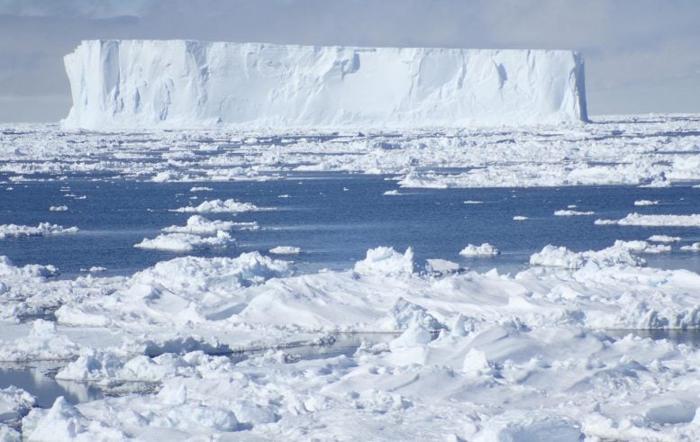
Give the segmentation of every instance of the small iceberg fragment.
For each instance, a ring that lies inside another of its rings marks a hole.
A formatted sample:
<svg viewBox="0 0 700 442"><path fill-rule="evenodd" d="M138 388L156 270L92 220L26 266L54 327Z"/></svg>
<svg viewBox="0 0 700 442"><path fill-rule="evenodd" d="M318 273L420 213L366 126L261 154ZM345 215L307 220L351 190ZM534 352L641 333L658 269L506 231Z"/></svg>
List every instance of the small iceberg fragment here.
<svg viewBox="0 0 700 442"><path fill-rule="evenodd" d="M463 249L458 253L461 255L467 257L491 257L500 254L500 252L497 248L492 245L488 243L484 243L478 246L471 244L469 244Z"/></svg>
<svg viewBox="0 0 700 442"><path fill-rule="evenodd" d="M273 254L282 255L297 255L301 253L301 249L299 247L289 246L278 246L269 250L269 253Z"/></svg>
<svg viewBox="0 0 700 442"><path fill-rule="evenodd" d="M251 203L244 202L240 202L234 199L220 200L222 199L216 199L214 200L206 201L197 206L189 206L171 210L172 212L189 213L238 213L261 210L257 206Z"/></svg>

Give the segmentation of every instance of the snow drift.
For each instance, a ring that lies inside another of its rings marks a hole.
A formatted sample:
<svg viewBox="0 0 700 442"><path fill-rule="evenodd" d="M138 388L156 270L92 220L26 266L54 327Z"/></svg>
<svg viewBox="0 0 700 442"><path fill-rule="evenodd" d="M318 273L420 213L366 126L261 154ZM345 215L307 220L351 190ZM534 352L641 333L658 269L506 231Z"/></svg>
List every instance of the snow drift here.
<svg viewBox="0 0 700 442"><path fill-rule="evenodd" d="M456 127L472 125L513 125L583 121L587 120L583 61L579 54L571 51L545 50L485 50L430 48L377 48L329 47L222 42L131 40L93 40L83 42L64 60L72 92L73 106L63 124L66 128L106 129L115 128L190 128L218 126L240 128L312 128L335 127L397 128L404 127Z"/></svg>

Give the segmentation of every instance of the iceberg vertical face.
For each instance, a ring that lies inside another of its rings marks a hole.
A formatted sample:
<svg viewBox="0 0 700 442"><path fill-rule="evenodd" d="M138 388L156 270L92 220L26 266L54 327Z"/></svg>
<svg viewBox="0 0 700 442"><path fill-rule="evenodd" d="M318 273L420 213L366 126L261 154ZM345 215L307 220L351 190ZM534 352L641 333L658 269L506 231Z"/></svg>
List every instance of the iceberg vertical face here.
<svg viewBox="0 0 700 442"><path fill-rule="evenodd" d="M244 43L183 41L96 40L83 42L64 59L72 91L73 106L63 124L67 128L105 129L132 128L191 128L216 126L246 128L279 128L344 127L389 128L455 127L475 125L513 125L583 121L587 120L583 62L576 52L543 50L479 50L432 48L375 48L323 47Z"/></svg>

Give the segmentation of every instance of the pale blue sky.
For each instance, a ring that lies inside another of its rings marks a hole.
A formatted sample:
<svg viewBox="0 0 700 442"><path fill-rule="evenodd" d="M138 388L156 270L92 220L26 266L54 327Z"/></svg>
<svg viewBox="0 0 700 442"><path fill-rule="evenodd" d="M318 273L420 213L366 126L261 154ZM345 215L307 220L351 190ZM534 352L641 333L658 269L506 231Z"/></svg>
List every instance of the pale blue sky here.
<svg viewBox="0 0 700 442"><path fill-rule="evenodd" d="M344 0L48 0L0 0L0 121L55 121L65 116L70 105L69 86L63 69L62 56L72 50L81 39L104 38L181 38L214 40L376 46L435 46L481 48L560 48L581 50L586 58L588 99L590 113L700 112L700 0Z"/></svg>

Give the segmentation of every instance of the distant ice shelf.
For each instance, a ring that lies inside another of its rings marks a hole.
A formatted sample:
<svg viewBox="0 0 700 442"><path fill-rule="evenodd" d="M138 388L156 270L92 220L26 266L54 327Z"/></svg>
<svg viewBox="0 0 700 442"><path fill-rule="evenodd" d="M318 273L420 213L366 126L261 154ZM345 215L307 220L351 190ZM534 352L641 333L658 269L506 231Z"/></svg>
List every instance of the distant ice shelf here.
<svg viewBox="0 0 700 442"><path fill-rule="evenodd" d="M200 128L218 127L237 128L417 128L548 124L587 121L583 59L577 52L563 50L494 50L427 48L375 48L302 46L255 43L137 40L92 40L83 42L64 59L71 87L73 105L62 126L67 129Z"/></svg>

